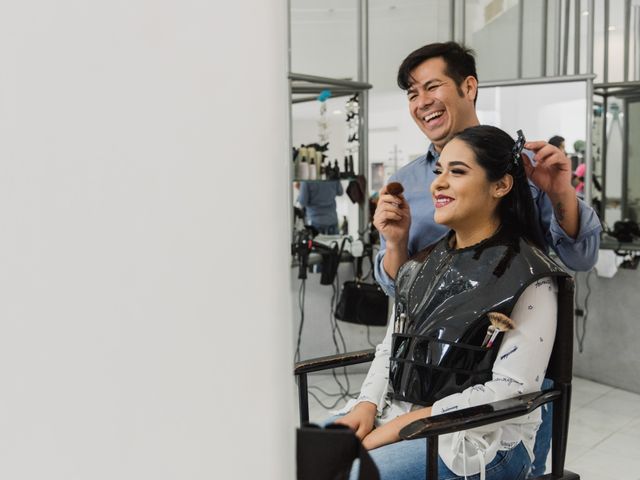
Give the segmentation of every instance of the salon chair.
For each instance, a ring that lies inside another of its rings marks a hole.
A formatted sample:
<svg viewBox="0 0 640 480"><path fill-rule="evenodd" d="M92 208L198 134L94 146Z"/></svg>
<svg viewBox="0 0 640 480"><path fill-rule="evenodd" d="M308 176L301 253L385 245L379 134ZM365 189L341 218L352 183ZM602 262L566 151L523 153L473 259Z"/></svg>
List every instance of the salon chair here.
<svg viewBox="0 0 640 480"><path fill-rule="evenodd" d="M415 421L401 430L400 437L405 440L424 438L427 444L427 480L437 480L438 436L503 421L530 413L544 404L553 402L552 459L552 472L536 478L543 480L580 480L579 475L564 469L569 423L573 356L574 282L572 278L558 278L558 320L555 341L546 374L554 383L554 388L547 390L530 393L509 399L429 417ZM371 349L357 352L334 355L295 363L294 372L298 379L300 416L301 425L308 422L308 406L307 377L308 373L373 361L375 350Z"/></svg>

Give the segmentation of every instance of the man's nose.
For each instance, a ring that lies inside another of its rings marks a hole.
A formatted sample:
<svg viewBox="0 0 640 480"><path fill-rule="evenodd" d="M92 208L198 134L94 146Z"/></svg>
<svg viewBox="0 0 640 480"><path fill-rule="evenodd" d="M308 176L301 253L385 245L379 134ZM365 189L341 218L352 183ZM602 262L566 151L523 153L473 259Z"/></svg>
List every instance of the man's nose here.
<svg viewBox="0 0 640 480"><path fill-rule="evenodd" d="M434 99L432 95L431 95L426 91L424 91L419 93L419 105L421 109L425 109L430 107L433 103Z"/></svg>

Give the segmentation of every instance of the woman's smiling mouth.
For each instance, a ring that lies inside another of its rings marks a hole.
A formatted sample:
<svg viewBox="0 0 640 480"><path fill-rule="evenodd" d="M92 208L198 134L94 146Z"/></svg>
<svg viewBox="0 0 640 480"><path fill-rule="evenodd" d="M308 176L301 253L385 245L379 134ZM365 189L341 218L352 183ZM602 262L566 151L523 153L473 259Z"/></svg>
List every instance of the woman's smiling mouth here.
<svg viewBox="0 0 640 480"><path fill-rule="evenodd" d="M454 201L454 199L450 197L443 195L438 195L434 197L434 204L436 208L440 208L445 206Z"/></svg>

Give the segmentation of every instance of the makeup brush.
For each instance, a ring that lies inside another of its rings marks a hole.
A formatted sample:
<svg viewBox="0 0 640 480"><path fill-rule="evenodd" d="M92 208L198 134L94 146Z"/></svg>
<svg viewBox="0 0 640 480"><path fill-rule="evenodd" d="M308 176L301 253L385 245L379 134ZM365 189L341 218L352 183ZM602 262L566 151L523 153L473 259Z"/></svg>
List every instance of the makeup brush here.
<svg viewBox="0 0 640 480"><path fill-rule="evenodd" d="M387 193L393 195L393 196L397 196L403 193L404 189L402 185L398 182L392 182L387 185L386 190L387 188Z"/></svg>
<svg viewBox="0 0 640 480"><path fill-rule="evenodd" d="M513 329L515 325L511 319L507 316L501 313L497 312L488 312L487 316L492 324L488 328L487 333L483 342L483 347L485 342L487 349L491 347L497 337L498 333L508 331ZM489 338L487 341L487 336Z"/></svg>

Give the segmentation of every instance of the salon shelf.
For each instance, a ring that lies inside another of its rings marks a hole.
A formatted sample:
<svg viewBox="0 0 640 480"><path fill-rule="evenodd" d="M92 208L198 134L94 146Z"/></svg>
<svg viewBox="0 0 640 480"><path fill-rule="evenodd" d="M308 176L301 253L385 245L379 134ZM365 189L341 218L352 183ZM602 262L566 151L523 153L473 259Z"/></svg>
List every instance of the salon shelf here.
<svg viewBox="0 0 640 480"><path fill-rule="evenodd" d="M614 237L607 234L603 234L600 245L600 249L607 250L634 251L640 251L640 240L635 240L632 242L621 242Z"/></svg>

